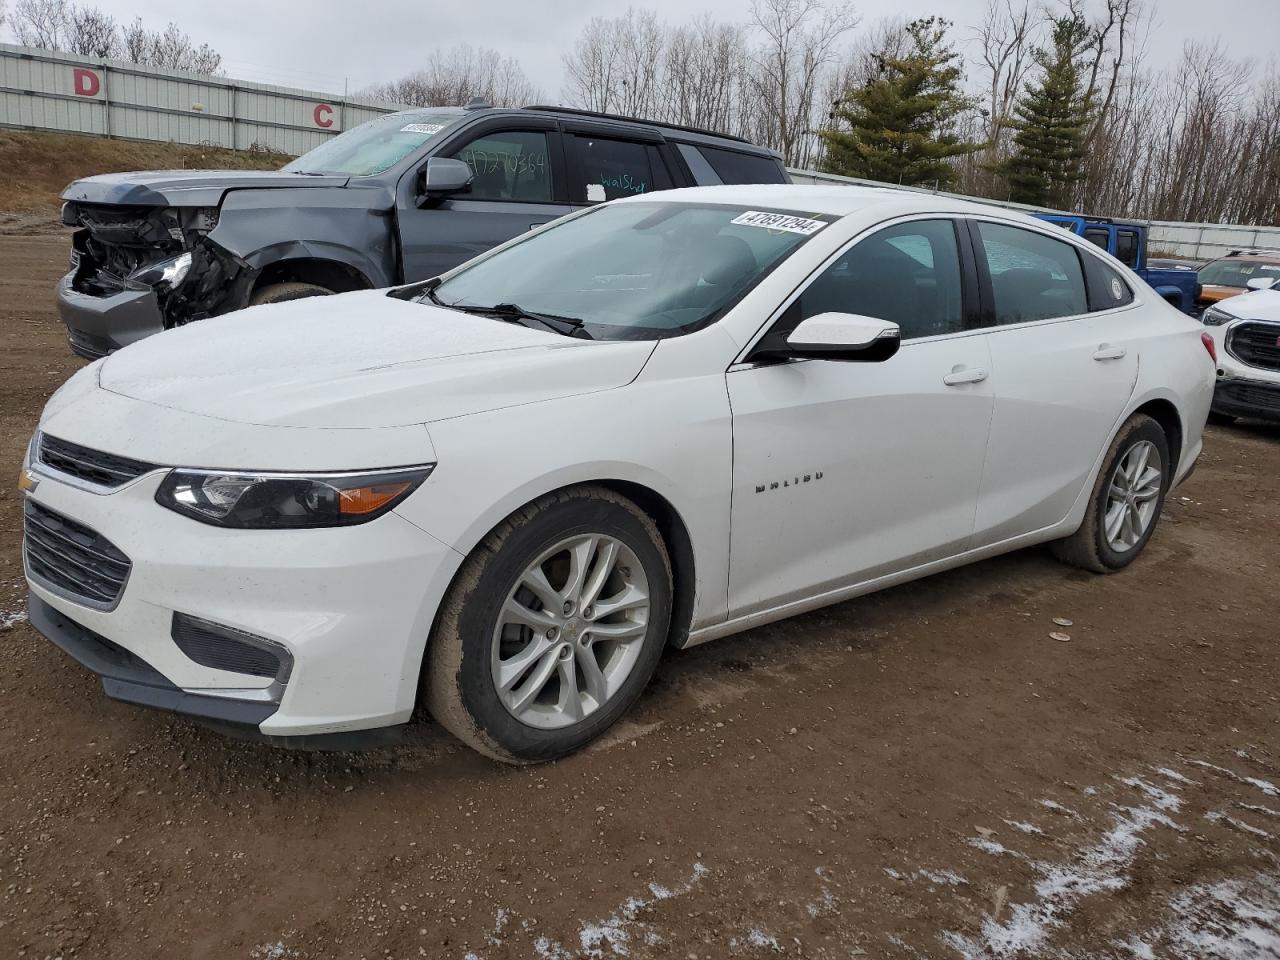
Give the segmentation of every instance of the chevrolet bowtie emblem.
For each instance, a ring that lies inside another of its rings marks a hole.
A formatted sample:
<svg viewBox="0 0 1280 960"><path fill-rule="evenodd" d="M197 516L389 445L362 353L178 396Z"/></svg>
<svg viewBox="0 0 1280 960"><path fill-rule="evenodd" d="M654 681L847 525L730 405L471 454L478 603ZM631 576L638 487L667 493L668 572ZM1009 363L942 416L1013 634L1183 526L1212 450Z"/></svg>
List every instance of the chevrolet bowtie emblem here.
<svg viewBox="0 0 1280 960"><path fill-rule="evenodd" d="M33 492L37 487L40 481L28 470L24 468L20 471L18 483L19 489L28 493Z"/></svg>

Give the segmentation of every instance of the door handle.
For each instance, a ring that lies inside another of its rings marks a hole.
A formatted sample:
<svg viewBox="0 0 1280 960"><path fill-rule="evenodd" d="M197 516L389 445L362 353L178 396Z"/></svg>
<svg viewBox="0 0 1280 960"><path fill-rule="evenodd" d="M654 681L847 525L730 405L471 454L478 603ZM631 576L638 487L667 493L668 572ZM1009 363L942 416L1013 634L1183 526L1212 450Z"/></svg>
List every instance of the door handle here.
<svg viewBox="0 0 1280 960"><path fill-rule="evenodd" d="M943 377L943 385L952 386L977 383L984 381L989 375L988 370L981 368L958 368L953 368L952 372Z"/></svg>
<svg viewBox="0 0 1280 960"><path fill-rule="evenodd" d="M1127 349L1122 346L1116 346L1106 343L1102 343L1092 355L1094 360L1099 361L1103 361L1120 359L1125 357L1127 353Z"/></svg>

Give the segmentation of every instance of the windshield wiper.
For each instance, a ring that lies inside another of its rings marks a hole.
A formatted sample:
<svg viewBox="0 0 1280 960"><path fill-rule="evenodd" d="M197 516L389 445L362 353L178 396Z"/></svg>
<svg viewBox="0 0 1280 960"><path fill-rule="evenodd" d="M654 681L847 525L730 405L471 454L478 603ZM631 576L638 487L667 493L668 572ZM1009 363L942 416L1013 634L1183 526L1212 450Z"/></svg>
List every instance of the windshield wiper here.
<svg viewBox="0 0 1280 960"><path fill-rule="evenodd" d="M513 322L528 326L527 321L533 321L552 331L563 335L594 339L585 329L584 321L577 318L547 314L541 314L526 310L514 303L499 303L490 307L456 304L449 305L467 312L493 317L508 322ZM432 296L434 291L428 291Z"/></svg>

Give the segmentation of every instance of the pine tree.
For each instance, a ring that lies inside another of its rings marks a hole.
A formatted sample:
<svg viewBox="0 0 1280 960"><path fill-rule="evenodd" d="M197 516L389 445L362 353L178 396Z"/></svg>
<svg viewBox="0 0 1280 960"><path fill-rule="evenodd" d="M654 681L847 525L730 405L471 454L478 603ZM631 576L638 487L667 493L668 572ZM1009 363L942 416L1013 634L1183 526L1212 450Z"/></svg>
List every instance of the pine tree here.
<svg viewBox="0 0 1280 960"><path fill-rule="evenodd" d="M997 168L1009 183L1009 198L1016 202L1059 208L1066 208L1072 203L1075 186L1084 179L1085 138L1092 111L1084 85L1079 53L1090 41L1090 30L1082 18L1069 16L1054 19L1052 50L1037 50L1035 57L1043 72L1038 82L1029 82L1014 109L1015 154Z"/></svg>
<svg viewBox="0 0 1280 960"><path fill-rule="evenodd" d="M825 130L819 133L826 146L823 169L836 174L909 185L925 184L947 186L956 179L956 170L946 160L976 151L982 145L961 140L953 131L956 117L975 103L961 92L962 71L960 55L945 41L950 22L936 16L911 22L907 27L909 50L903 56L875 55L879 75L862 87L846 91L833 117L848 128Z"/></svg>

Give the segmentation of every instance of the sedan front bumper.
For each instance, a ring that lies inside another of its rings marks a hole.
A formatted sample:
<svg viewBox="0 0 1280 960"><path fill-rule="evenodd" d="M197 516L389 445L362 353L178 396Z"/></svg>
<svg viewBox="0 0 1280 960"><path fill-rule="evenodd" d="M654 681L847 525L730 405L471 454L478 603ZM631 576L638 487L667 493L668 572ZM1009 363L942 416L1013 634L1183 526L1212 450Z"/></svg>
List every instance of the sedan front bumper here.
<svg viewBox="0 0 1280 960"><path fill-rule="evenodd" d="M42 509L38 517L63 517L86 551L101 550L108 541L130 565L114 605L86 602L60 584L34 573L29 550L24 548L32 624L47 638L102 677L106 694L120 700L182 713L308 747L310 738L406 723L415 705L422 657L437 607L463 557L393 512L366 524L342 528L274 531L220 530L168 511L153 499L166 470L157 469L113 491L86 489L37 464L27 497ZM208 663L175 638L175 613L286 649L292 667L285 682ZM68 547L69 574L86 578L86 555ZM46 527L30 534L57 546ZM39 543L44 563L52 554Z"/></svg>
<svg viewBox="0 0 1280 960"><path fill-rule="evenodd" d="M64 276L58 283L56 291L58 312L67 328L70 347L77 354L88 359L97 359L133 342L163 331L164 320L155 291L128 290L102 297L89 296L74 289L72 283L74 276L73 272Z"/></svg>

